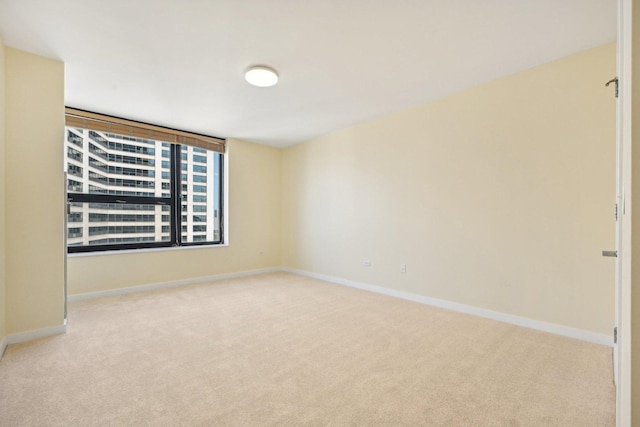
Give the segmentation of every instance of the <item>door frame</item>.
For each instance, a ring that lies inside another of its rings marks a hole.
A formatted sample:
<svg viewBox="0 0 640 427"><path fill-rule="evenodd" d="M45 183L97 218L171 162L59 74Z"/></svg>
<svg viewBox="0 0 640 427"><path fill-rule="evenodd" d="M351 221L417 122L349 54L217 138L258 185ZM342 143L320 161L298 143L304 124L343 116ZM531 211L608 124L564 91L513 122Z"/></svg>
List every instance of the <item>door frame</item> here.
<svg viewBox="0 0 640 427"><path fill-rule="evenodd" d="M616 248L618 255L616 262L616 323L618 334L614 350L614 368L616 388L616 427L631 426L631 261L631 216L632 212L631 193L632 164L631 159L632 133L632 67L632 29L633 19L632 6L633 0L618 0L617 68L620 89L617 107L616 162L617 201L619 208L619 219L616 223Z"/></svg>

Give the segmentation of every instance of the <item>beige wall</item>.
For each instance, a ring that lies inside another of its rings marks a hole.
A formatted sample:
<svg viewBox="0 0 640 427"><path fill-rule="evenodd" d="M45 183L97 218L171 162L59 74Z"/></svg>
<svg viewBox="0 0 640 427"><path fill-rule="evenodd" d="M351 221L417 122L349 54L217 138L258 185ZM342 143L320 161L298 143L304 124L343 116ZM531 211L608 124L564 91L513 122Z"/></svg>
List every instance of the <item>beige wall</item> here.
<svg viewBox="0 0 640 427"><path fill-rule="evenodd" d="M5 277L6 267L5 258L6 254L5 235L5 144L5 69L4 46L1 38L0 41L0 346L6 335L6 290Z"/></svg>
<svg viewBox="0 0 640 427"><path fill-rule="evenodd" d="M280 266L281 254L281 150L274 148L231 139L228 141L229 177L229 210L230 244L225 247L215 247L149 251L121 254L92 254L88 256L70 256L68 260L68 283L70 295L202 277L242 271Z"/></svg>
<svg viewBox="0 0 640 427"><path fill-rule="evenodd" d="M10 48L5 48L6 120L5 183L6 255L6 304L7 334L63 325L64 274L63 270L64 250L63 244L64 198L63 156L64 96L64 67L62 63Z"/></svg>
<svg viewBox="0 0 640 427"><path fill-rule="evenodd" d="M615 46L609 45L551 63L397 114L391 115L283 150L233 140L229 141L230 246L222 247L81 256L69 258L69 291L71 295L284 265L602 333L609 334L613 323L613 261L599 257L602 249L613 248L612 204L614 199L614 100L602 83L615 74ZM63 64L8 48L6 52L6 188L7 258L6 279L7 333L14 333L62 323L62 150ZM26 124L33 116L45 125L36 127ZM406 262L409 272L400 275L399 266ZM373 261L370 269L361 265L364 258Z"/></svg>
<svg viewBox="0 0 640 427"><path fill-rule="evenodd" d="M283 158L283 262L285 266L377 285L609 335L614 325L614 261L600 256L601 250L614 247L613 204L615 200L615 102L612 90L603 86L615 73L615 46L611 44L543 65L422 106L356 126L286 149ZM400 274L400 264L407 264L407 274ZM361 261L372 260L369 269Z"/></svg>

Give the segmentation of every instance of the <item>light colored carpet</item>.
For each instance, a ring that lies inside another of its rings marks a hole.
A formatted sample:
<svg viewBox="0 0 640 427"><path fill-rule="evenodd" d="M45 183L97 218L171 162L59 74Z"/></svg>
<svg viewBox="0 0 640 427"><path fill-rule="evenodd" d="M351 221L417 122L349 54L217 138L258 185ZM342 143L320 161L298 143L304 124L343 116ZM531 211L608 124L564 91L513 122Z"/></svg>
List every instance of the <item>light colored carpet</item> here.
<svg viewBox="0 0 640 427"><path fill-rule="evenodd" d="M367 425L384 426L613 426L615 400L609 348L357 290L342 287L283 273L278 273L200 285L71 303L68 334L10 346L0 364L0 426L146 426L227 426Z"/></svg>

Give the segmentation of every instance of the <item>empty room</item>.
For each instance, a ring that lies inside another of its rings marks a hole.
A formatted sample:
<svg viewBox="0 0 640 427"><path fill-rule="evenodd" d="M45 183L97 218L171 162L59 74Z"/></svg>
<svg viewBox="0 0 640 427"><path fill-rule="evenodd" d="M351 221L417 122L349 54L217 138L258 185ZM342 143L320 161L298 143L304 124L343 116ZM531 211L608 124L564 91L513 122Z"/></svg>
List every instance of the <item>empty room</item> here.
<svg viewBox="0 0 640 427"><path fill-rule="evenodd" d="M633 85L632 52L640 47L631 0L437 2L433 1L147 0L0 0L0 426L280 425L527 426L631 426L640 413L633 410L632 348L634 252L632 188L640 191L639 175L632 170Z"/></svg>

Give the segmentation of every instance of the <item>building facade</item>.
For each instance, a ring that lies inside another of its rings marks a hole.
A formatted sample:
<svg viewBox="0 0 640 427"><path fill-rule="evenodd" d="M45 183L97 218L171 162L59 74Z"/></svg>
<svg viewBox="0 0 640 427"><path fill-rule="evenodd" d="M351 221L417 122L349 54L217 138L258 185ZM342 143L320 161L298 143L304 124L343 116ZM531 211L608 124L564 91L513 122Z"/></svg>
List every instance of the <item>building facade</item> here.
<svg viewBox="0 0 640 427"><path fill-rule="evenodd" d="M143 197L171 198L171 144L167 142L138 138L91 130L65 127L65 161L68 193L102 194ZM169 204L123 203L70 203L68 214L67 234L68 246L89 246L170 241L171 223ZM181 239L182 243L207 242L218 242L220 238L220 157L217 153L196 147L182 145L179 152L181 221Z"/></svg>

